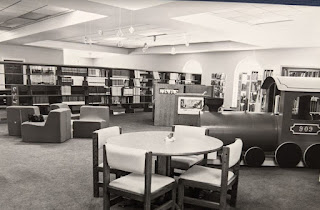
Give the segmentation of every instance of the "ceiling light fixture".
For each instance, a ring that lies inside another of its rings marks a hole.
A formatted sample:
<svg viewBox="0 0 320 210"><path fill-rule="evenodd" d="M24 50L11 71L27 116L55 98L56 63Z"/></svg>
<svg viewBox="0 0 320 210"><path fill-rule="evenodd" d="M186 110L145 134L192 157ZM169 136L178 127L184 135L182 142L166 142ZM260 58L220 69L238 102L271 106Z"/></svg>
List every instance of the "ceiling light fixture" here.
<svg viewBox="0 0 320 210"><path fill-rule="evenodd" d="M120 40L117 44L118 47L123 47L123 42L121 41Z"/></svg>
<svg viewBox="0 0 320 210"><path fill-rule="evenodd" d="M188 47L189 47L190 44L188 38L186 34L184 34L184 38L185 46Z"/></svg>
<svg viewBox="0 0 320 210"><path fill-rule="evenodd" d="M102 31L104 30L99 29L98 31L98 35L102 36L104 32Z"/></svg>
<svg viewBox="0 0 320 210"><path fill-rule="evenodd" d="M143 51L145 53L149 47L147 43L144 43L144 45L142 49L142 53Z"/></svg>
<svg viewBox="0 0 320 210"><path fill-rule="evenodd" d="M132 25L132 11L131 9L130 17L131 27L130 25L129 31L132 35L133 34L135 30Z"/></svg>
<svg viewBox="0 0 320 210"><path fill-rule="evenodd" d="M174 55L176 54L176 50L174 46L172 46L171 50L171 54Z"/></svg>
<svg viewBox="0 0 320 210"><path fill-rule="evenodd" d="M119 19L118 28L119 28L116 34L117 37L123 37L124 35L121 28L121 8L119 8Z"/></svg>

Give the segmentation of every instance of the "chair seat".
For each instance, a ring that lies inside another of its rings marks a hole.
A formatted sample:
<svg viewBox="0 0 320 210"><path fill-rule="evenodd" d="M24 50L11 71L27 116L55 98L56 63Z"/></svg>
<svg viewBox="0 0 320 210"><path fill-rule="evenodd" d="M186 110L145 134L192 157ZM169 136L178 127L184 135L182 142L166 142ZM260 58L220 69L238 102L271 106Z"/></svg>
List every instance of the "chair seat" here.
<svg viewBox="0 0 320 210"><path fill-rule="evenodd" d="M220 187L221 185L221 169L205 167L196 165L192 167L180 176L180 179L188 180L205 183L211 185ZM228 174L228 182L233 178L234 174L233 172L229 171Z"/></svg>
<svg viewBox="0 0 320 210"><path fill-rule="evenodd" d="M200 162L204 159L204 155L192 155L188 156L173 156L171 159L171 167L174 168L185 170L189 169L192 166L199 163Z"/></svg>
<svg viewBox="0 0 320 210"><path fill-rule="evenodd" d="M41 122L30 122L28 121L21 124L26 125L28 125L26 124L30 125L43 127L45 125L45 121Z"/></svg>
<svg viewBox="0 0 320 210"><path fill-rule="evenodd" d="M143 195L144 193L145 182L144 181L145 175L132 173L130 174L114 180L109 184L110 186L111 187L131 192L137 194ZM167 185L171 184L172 183L176 181L173 178L159 175L157 174L152 174L151 183L151 193L153 193Z"/></svg>

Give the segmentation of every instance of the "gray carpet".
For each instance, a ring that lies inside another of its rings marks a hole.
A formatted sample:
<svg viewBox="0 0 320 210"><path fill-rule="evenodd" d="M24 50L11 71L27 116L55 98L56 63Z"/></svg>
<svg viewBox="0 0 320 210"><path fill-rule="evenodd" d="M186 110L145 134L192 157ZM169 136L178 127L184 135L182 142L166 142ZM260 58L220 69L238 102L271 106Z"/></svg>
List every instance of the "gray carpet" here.
<svg viewBox="0 0 320 210"><path fill-rule="evenodd" d="M55 209L59 210L70 209L78 210L85 209L102 209L102 198L94 198L92 192L92 152L90 139L73 139L61 144L39 144L23 143L20 138L12 137L8 136L6 124L0 124L0 210L23 209L29 210ZM242 167L239 186L237 209L320 209L320 184L318 181L319 171L305 168L289 169L284 169L272 167L256 168ZM156 127L152 125L152 113L136 113L121 115L111 117L112 125L122 125L124 133L129 132L151 130L170 130L170 127ZM112 209L132 209L116 206ZM199 209L197 208L187 208L190 209Z"/></svg>

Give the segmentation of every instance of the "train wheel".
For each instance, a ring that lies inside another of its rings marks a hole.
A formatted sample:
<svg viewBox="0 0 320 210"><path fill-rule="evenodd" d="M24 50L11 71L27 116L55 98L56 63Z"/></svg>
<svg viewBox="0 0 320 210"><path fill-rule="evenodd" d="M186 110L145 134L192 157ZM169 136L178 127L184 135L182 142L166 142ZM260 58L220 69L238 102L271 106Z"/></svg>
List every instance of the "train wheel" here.
<svg viewBox="0 0 320 210"><path fill-rule="evenodd" d="M275 152L275 159L277 163L280 167L294 167L301 161L302 157L302 151L300 147L296 144L291 142L285 142L278 146L278 147Z"/></svg>
<svg viewBox="0 0 320 210"><path fill-rule="evenodd" d="M311 168L315 168L320 169L320 144L315 144L311 145L305 150L304 155L304 161L305 165Z"/></svg>
<svg viewBox="0 0 320 210"><path fill-rule="evenodd" d="M251 166L258 167L262 165L265 160L265 156L264 152L261 148L257 147L251 147L245 152L244 157L244 161L246 165Z"/></svg>

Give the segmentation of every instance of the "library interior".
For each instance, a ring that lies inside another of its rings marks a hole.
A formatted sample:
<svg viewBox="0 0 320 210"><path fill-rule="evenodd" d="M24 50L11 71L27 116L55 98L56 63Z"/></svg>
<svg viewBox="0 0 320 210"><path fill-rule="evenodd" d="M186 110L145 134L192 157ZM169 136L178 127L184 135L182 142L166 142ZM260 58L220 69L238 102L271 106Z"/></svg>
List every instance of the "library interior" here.
<svg viewBox="0 0 320 210"><path fill-rule="evenodd" d="M306 5L302 3L244 1L106 0L1 0L0 5L0 190L0 209L8 210L23 209L180 209L319 209L320 176L320 28L316 20L320 19L320 5Z"/></svg>

